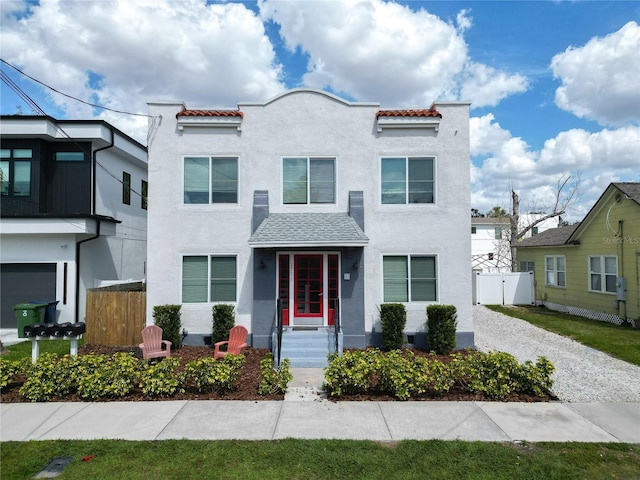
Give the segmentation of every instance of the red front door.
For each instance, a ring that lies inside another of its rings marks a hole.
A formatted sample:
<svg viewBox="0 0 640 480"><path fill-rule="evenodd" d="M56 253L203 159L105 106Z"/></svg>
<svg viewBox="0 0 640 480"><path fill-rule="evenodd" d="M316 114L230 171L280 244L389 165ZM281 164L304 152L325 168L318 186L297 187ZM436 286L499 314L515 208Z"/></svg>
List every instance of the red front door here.
<svg viewBox="0 0 640 480"><path fill-rule="evenodd" d="M323 281L323 255L294 255L294 317L297 324L322 325L323 321L324 288Z"/></svg>
<svg viewBox="0 0 640 480"><path fill-rule="evenodd" d="M282 308L283 325L312 326L333 325L335 317L334 311L339 292L339 258L337 254L323 254L319 253L299 254L289 254L283 253L278 256L278 287Z"/></svg>

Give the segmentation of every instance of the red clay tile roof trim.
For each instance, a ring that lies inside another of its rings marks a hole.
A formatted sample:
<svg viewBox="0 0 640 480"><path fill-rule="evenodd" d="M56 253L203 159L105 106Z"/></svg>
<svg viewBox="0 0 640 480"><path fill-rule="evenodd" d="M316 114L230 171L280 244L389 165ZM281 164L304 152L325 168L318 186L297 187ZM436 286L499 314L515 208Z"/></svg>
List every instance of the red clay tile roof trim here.
<svg viewBox="0 0 640 480"><path fill-rule="evenodd" d="M176 118L181 117L238 117L243 118L243 112L236 110L184 110L176 114Z"/></svg>
<svg viewBox="0 0 640 480"><path fill-rule="evenodd" d="M442 116L434 107L429 109L407 110L381 110L376 113L376 118L385 117L437 117L442 118Z"/></svg>

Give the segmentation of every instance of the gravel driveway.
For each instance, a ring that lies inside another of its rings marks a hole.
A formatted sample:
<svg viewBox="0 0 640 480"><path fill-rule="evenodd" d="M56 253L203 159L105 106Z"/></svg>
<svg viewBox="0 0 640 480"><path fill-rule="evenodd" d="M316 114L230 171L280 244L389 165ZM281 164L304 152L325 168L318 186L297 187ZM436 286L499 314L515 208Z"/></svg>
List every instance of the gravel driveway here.
<svg viewBox="0 0 640 480"><path fill-rule="evenodd" d="M614 358L606 354L559 335L543 330L524 321L494 312L483 306L473 306L473 316L476 348L482 351L496 350L511 353L521 362L528 360L535 362L538 356L546 356L555 366L553 393L563 402L640 402L640 367Z"/></svg>

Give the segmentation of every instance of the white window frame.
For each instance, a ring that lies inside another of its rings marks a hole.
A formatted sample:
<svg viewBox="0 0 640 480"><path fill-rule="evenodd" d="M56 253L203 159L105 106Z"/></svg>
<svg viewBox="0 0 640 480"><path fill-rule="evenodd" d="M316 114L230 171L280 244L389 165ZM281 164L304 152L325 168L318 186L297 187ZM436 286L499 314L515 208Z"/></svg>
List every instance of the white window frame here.
<svg viewBox="0 0 640 480"><path fill-rule="evenodd" d="M558 288L566 288L566 257L563 255L550 255L545 257L545 285ZM551 269L548 268L548 259L553 259L553 268ZM564 265L564 270L560 269L558 263L559 258L560 260L561 258ZM553 273L553 279L551 282L549 278L549 273ZM560 277L559 273L562 273L562 282L559 281Z"/></svg>
<svg viewBox="0 0 640 480"><path fill-rule="evenodd" d="M616 295L617 290L615 285L618 277L618 255L589 255L587 261L588 263L587 268L589 272L588 281L588 291L593 292L614 295ZM615 273L606 272L606 259L615 259ZM600 289L593 289L592 276L597 275L600 277ZM598 272L592 270L592 259L598 259L599 263L600 271ZM607 277L613 277L613 290L607 290Z"/></svg>
<svg viewBox="0 0 640 480"><path fill-rule="evenodd" d="M378 198L381 205L386 207L391 206L397 206L401 205L408 206L429 206L437 204L437 157L434 155L385 155L379 157L379 173L380 175L378 184L379 188L379 194ZM413 159L428 159L432 161L432 202L416 203L410 203L409 200L410 189L409 166L409 161ZM383 202L383 192L382 165L384 160L389 160L392 159L405 159L405 198L403 203L387 203Z"/></svg>
<svg viewBox="0 0 640 480"><path fill-rule="evenodd" d="M231 205L238 205L240 197L240 186L241 182L240 175L240 163L238 155L213 155L194 154L190 155L182 155L182 177L181 181L182 185L182 201L183 205L193 207L193 206L214 205L218 206ZM208 201L206 202L191 203L185 202L185 168L186 160L194 158L208 159L208 177L207 181L208 189ZM236 173L237 177L236 182L236 202L213 202L213 197L212 180L213 170L212 165L215 160L236 160Z"/></svg>
<svg viewBox="0 0 640 480"><path fill-rule="evenodd" d="M524 260L526 261L520 261L519 264L519 271L522 272L530 272L535 271L535 261L528 261ZM523 268L524 265L524 270Z"/></svg>
<svg viewBox="0 0 640 480"><path fill-rule="evenodd" d="M238 278L239 266L237 254L214 254L195 253L193 254L186 254L181 256L181 302L184 304L191 304L195 305L202 304L213 304L220 303L237 304L239 291ZM235 258L235 289L234 300L212 299L211 291L212 275L211 262L212 258ZM184 259L193 257L205 257L207 265L206 290L206 300L198 301L185 301L184 296Z"/></svg>
<svg viewBox="0 0 640 480"><path fill-rule="evenodd" d="M335 205L337 201L338 167L338 160L337 156L325 155L287 155L281 157L280 165L281 169L280 182L281 180L281 200L283 205L293 206L298 205ZM303 203L289 203L285 202L285 169L284 164L286 159L306 159L306 201ZM333 202L311 202L311 185L313 181L311 177L311 160L332 161L333 163L333 173L334 177L333 182Z"/></svg>
<svg viewBox="0 0 640 480"><path fill-rule="evenodd" d="M381 256L382 303L420 303L424 304L437 303L439 296L439 266L438 255L434 254L415 254L389 253ZM407 296L407 301L385 300L385 286L384 263L384 259L388 257L402 257L406 259L407 265L407 276L406 280ZM411 261L412 258L425 258L423 257L433 258L435 270L435 277L431 280L435 280L435 298L430 300L413 300L413 294L412 281L417 279L412 278Z"/></svg>

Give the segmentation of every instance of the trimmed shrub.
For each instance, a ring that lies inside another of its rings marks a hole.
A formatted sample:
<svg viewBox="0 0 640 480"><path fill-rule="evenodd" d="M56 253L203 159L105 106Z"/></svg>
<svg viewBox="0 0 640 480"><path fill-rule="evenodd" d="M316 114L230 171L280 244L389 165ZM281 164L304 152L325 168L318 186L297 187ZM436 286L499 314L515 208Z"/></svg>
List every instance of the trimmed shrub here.
<svg viewBox="0 0 640 480"><path fill-rule="evenodd" d="M95 359L90 359L91 355L82 357L82 365L77 369L82 372L78 377L77 384L78 394L84 399L92 400L111 397L122 397L130 393L140 375L141 367L141 362L130 353L118 352L109 358L100 360L98 355Z"/></svg>
<svg viewBox="0 0 640 480"><path fill-rule="evenodd" d="M218 304L213 306L212 311L213 324L212 341L212 345L221 341L227 341L229 337L229 331L235 324L234 306L227 304Z"/></svg>
<svg viewBox="0 0 640 480"><path fill-rule="evenodd" d="M65 356L58 360L58 355L51 353L45 353L40 356L36 362L29 367L25 373L27 378L20 390L20 394L33 402L47 401L54 397L65 395L71 392L74 387L74 381L75 377L74 373L76 361L74 357Z"/></svg>
<svg viewBox="0 0 640 480"><path fill-rule="evenodd" d="M180 361L177 357L168 357L157 363L153 364L148 364L147 368L141 373L139 385L144 395L150 397L168 397L173 395L178 392L184 392L185 374L178 372Z"/></svg>
<svg viewBox="0 0 640 480"><path fill-rule="evenodd" d="M452 305L430 305L426 307L427 319L427 343L429 349L440 355L445 355L451 353L455 347L456 343L456 336L457 318L456 307Z"/></svg>
<svg viewBox="0 0 640 480"><path fill-rule="evenodd" d="M258 391L260 395L267 395L272 394L285 393L288 384L293 378L293 377L290 371L290 361L287 357L282 361L279 367L276 370L273 365L273 358L271 353L267 353L261 360L260 365L261 375L262 377L260 382Z"/></svg>
<svg viewBox="0 0 640 480"><path fill-rule="evenodd" d="M168 305L153 306L153 317L155 325L156 325L163 329L163 339L172 342L172 348L179 349L182 343L181 328L181 305L166 304Z"/></svg>
<svg viewBox="0 0 640 480"><path fill-rule="evenodd" d="M241 372L246 360L244 355L227 355L218 361L211 357L203 358L187 363L185 370L187 377L192 379L200 392L212 392L223 393L230 390L234 387L236 381Z"/></svg>
<svg viewBox="0 0 640 480"><path fill-rule="evenodd" d="M380 315L382 330L382 349L388 351L402 348L404 341L404 330L406 323L406 310L404 305L396 303L389 303L380 305Z"/></svg>
<svg viewBox="0 0 640 480"><path fill-rule="evenodd" d="M26 371L30 364L30 359L24 358L24 359L12 361L4 358L0 358L0 389L4 388L11 383L16 376Z"/></svg>

